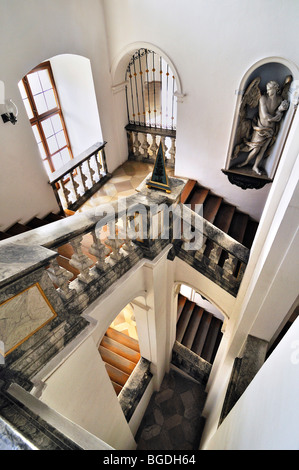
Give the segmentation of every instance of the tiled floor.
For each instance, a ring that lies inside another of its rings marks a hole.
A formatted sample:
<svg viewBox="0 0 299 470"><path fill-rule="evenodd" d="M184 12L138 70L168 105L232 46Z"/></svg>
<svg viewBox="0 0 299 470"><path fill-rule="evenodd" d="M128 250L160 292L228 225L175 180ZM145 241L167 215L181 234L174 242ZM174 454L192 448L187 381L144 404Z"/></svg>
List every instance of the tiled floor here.
<svg viewBox="0 0 299 470"><path fill-rule="evenodd" d="M100 204L111 202L123 197L129 196L135 193L135 190L144 179L153 169L153 165L146 163L134 161L126 161L123 165L116 169L112 174L112 178L84 204L80 207L79 212L92 208ZM173 176L173 170L168 168L167 172L169 176Z"/></svg>
<svg viewBox="0 0 299 470"><path fill-rule="evenodd" d="M142 421L135 437L137 444L137 450L198 450L202 431L205 419L201 416L206 397L204 387L191 379L187 378L178 371L171 369L168 375L167 373L163 380L160 391L153 394Z"/></svg>

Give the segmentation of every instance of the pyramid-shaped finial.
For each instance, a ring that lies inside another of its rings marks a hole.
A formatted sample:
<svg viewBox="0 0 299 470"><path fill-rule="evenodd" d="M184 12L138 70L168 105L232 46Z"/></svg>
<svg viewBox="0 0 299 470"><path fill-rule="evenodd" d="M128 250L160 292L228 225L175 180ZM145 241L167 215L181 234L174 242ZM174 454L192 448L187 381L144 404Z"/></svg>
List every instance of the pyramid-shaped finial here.
<svg viewBox="0 0 299 470"><path fill-rule="evenodd" d="M171 191L168 182L168 177L166 171L164 151L163 148L161 141L159 147L152 174L151 180L147 183L147 187L161 190L165 191L169 194Z"/></svg>

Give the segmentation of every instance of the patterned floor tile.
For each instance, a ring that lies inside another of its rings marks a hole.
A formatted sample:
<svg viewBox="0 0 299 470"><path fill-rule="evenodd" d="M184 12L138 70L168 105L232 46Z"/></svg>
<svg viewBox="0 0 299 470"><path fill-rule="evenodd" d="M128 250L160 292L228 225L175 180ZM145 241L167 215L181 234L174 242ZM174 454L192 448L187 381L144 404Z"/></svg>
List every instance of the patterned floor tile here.
<svg viewBox="0 0 299 470"><path fill-rule="evenodd" d="M206 396L203 386L183 375L179 372L171 370L164 378L159 391L153 394L142 421L135 437L137 444L137 450L197 450L199 446L202 429L204 421L201 416Z"/></svg>

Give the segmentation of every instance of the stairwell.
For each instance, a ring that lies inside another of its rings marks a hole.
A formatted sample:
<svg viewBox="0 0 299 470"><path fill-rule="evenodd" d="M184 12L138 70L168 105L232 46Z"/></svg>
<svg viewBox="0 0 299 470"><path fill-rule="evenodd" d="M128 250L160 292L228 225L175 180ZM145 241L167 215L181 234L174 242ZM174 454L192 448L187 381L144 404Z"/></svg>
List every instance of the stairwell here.
<svg viewBox="0 0 299 470"><path fill-rule="evenodd" d="M249 249L251 248L258 226L258 222L254 220L247 214L239 210L233 205L228 203L220 196L213 194L209 189L202 186L194 180L189 180L181 196L181 202L184 204L189 204L192 210L196 209L195 204L203 204L203 217L211 223L229 235L238 242L242 244ZM220 254L218 264L223 265L225 258L225 254ZM205 254L207 257L211 249L210 243L207 243Z"/></svg>
<svg viewBox="0 0 299 470"><path fill-rule="evenodd" d="M141 357L138 342L137 340L113 328L109 327L102 340L99 347L99 352L105 364L106 369L113 386L117 395L120 393L136 366Z"/></svg>

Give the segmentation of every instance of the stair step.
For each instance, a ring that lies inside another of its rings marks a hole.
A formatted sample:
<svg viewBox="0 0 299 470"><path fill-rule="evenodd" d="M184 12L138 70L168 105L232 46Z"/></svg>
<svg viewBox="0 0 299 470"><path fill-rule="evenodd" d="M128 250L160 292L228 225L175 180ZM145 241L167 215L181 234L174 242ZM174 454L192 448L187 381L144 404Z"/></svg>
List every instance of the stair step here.
<svg viewBox="0 0 299 470"><path fill-rule="evenodd" d="M235 206L229 205L231 204L222 203L220 206L214 221L214 225L216 226L223 231L223 232L228 233L233 217L235 210ZM208 240L206 246L205 253L204 253L206 257L209 257L211 251L214 246L214 243ZM213 261L218 262L220 258L222 251L220 251L218 257L219 258Z"/></svg>
<svg viewBox="0 0 299 470"><path fill-rule="evenodd" d="M120 386L124 386L129 377L129 374L127 374L113 366L111 364L105 363L105 366L110 379L114 382L120 385Z"/></svg>
<svg viewBox="0 0 299 470"><path fill-rule="evenodd" d="M119 342L131 349L139 353L140 353L140 350L138 342L136 339L129 336L123 333L118 331L113 328L109 327L106 333L106 336Z"/></svg>
<svg viewBox="0 0 299 470"><path fill-rule="evenodd" d="M5 232L0 232L0 240L3 240L11 237L12 236L7 233Z"/></svg>
<svg viewBox="0 0 299 470"><path fill-rule="evenodd" d="M184 336L182 342L182 344L186 347L190 349L194 341L195 336L199 326L204 310L204 309L196 305L193 311L189 322Z"/></svg>
<svg viewBox="0 0 299 470"><path fill-rule="evenodd" d="M30 220L30 221L25 224L32 229L34 229L48 224L49 222L46 221L46 220L38 218L39 217L35 217Z"/></svg>
<svg viewBox="0 0 299 470"><path fill-rule="evenodd" d="M247 224L246 231L244 235L243 244L245 246L249 249L251 248L253 242L258 226L258 222L255 221L251 219L249 219Z"/></svg>
<svg viewBox="0 0 299 470"><path fill-rule="evenodd" d="M177 323L180 317L184 307L187 300L188 299L184 296L180 294L178 296L178 302L177 319Z"/></svg>
<svg viewBox="0 0 299 470"><path fill-rule="evenodd" d="M212 195L208 195L205 201L203 208L203 217L211 223L213 223L219 209L222 202L222 198L218 196Z"/></svg>
<svg viewBox="0 0 299 470"><path fill-rule="evenodd" d="M134 362L130 361L119 355L100 345L99 347L99 351L104 362L105 362L130 375L134 369L136 365Z"/></svg>
<svg viewBox="0 0 299 470"><path fill-rule="evenodd" d="M181 195L181 203L183 203L184 204L187 200L196 184L197 183L196 180L188 180Z"/></svg>
<svg viewBox="0 0 299 470"><path fill-rule="evenodd" d="M60 220L66 218L62 215L51 212L52 213L46 214L48 215L44 217L43 220L49 223L54 222L58 220Z"/></svg>
<svg viewBox="0 0 299 470"><path fill-rule="evenodd" d="M188 204L190 204L192 210L195 210L195 204L201 205L205 203L206 199L207 198L209 193L209 189L201 187L196 187L194 191L188 201Z"/></svg>
<svg viewBox="0 0 299 470"><path fill-rule="evenodd" d="M234 214L229 230L228 234L234 239L240 243L242 243L246 229L249 218L249 216L248 215L238 211L237 210Z"/></svg>
<svg viewBox="0 0 299 470"><path fill-rule="evenodd" d="M184 307L179 320L177 324L177 327L176 340L181 343L185 333L192 314L194 308L196 304L195 303L188 300L187 301Z"/></svg>
<svg viewBox="0 0 299 470"><path fill-rule="evenodd" d="M202 318L193 343L191 349L194 352L198 355L201 356L202 351L210 325L213 316L206 311L203 312Z"/></svg>
<svg viewBox="0 0 299 470"><path fill-rule="evenodd" d="M122 387L118 384L112 381L111 381L115 391L117 395L118 396L122 389Z"/></svg>
<svg viewBox="0 0 299 470"><path fill-rule="evenodd" d="M206 360L206 361L211 363L211 361L216 343L218 336L219 332L221 329L222 324L221 320L215 317L212 317L208 333L207 334L204 346L202 350L201 357Z"/></svg>
<svg viewBox="0 0 299 470"><path fill-rule="evenodd" d="M106 336L104 336L100 345L119 355L137 364L140 358L140 354L137 352L115 340Z"/></svg>
<svg viewBox="0 0 299 470"><path fill-rule="evenodd" d="M29 231L30 229L31 228L23 224L17 223L15 223L15 224L11 226L7 231L6 229L6 233L10 235L11 236L13 236Z"/></svg>

